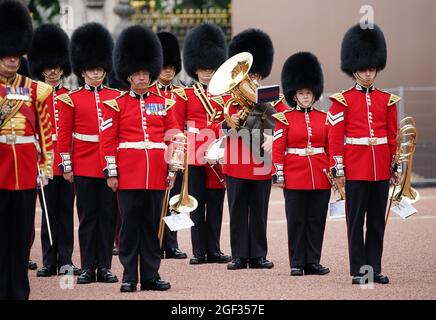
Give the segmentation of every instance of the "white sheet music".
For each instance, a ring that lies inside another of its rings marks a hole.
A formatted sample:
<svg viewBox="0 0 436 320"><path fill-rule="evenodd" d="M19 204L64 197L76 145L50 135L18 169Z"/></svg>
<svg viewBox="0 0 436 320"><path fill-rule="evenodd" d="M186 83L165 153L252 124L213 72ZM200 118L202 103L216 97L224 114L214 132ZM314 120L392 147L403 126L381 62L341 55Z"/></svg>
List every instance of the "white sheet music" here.
<svg viewBox="0 0 436 320"><path fill-rule="evenodd" d="M413 206L403 199L402 199L399 204L393 207L392 210L394 212L400 216L401 218L405 219L416 213L417 213L417 211Z"/></svg>
<svg viewBox="0 0 436 320"><path fill-rule="evenodd" d="M169 216L167 216L163 218L165 222L171 231L176 231L184 229L188 229L195 225L194 224L193 222L187 214L179 213L181 214L173 214Z"/></svg>
<svg viewBox="0 0 436 320"><path fill-rule="evenodd" d="M345 217L345 200L338 200L340 201L330 202L329 205L329 212L328 217L331 218L341 218Z"/></svg>

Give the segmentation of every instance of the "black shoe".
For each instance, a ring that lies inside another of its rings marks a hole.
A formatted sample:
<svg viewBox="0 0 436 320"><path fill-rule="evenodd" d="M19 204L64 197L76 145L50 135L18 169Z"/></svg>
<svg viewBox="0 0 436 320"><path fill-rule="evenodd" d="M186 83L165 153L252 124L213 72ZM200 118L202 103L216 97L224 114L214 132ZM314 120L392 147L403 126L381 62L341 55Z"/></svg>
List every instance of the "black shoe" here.
<svg viewBox="0 0 436 320"><path fill-rule="evenodd" d="M112 255L116 256L119 255L119 248L116 246L113 247Z"/></svg>
<svg viewBox="0 0 436 320"><path fill-rule="evenodd" d="M218 253L208 253L207 256L207 263L227 263L231 261L232 261L232 257L228 255L226 255L221 252L216 252Z"/></svg>
<svg viewBox="0 0 436 320"><path fill-rule="evenodd" d="M123 282L120 288L120 292L135 292L137 289L137 284L133 283L131 283L125 282L124 284Z"/></svg>
<svg viewBox="0 0 436 320"><path fill-rule="evenodd" d="M205 255L194 255L190 260L190 262L188 262L192 265L203 264L206 262Z"/></svg>
<svg viewBox="0 0 436 320"><path fill-rule="evenodd" d="M87 284L92 283L96 281L96 276L95 271L90 269L85 269L87 270L83 270L81 275L77 278L77 284Z"/></svg>
<svg viewBox="0 0 436 320"><path fill-rule="evenodd" d="M231 262L227 264L227 269L230 270L235 270L246 269L247 267L247 259L243 258L236 258L231 261Z"/></svg>
<svg viewBox="0 0 436 320"><path fill-rule="evenodd" d="M180 248L170 248L165 250L165 258L168 259L185 259L187 258L187 254L179 249Z"/></svg>
<svg viewBox="0 0 436 320"><path fill-rule="evenodd" d="M80 269L72 264L64 264L66 265L62 265L58 270L58 275L71 275L71 274L75 276L83 274L82 273L81 267Z"/></svg>
<svg viewBox="0 0 436 320"><path fill-rule="evenodd" d="M170 283L159 278L155 278L155 279L147 281L148 282L141 282L141 291L148 290L160 291L164 291L170 289L171 287Z"/></svg>
<svg viewBox="0 0 436 320"><path fill-rule="evenodd" d="M31 270L36 270L38 267L37 263L35 261L31 260L29 260L28 263L28 269Z"/></svg>
<svg viewBox="0 0 436 320"><path fill-rule="evenodd" d="M384 284L388 284L389 282L389 278L386 276L379 273L378 273L374 275L374 281L375 283Z"/></svg>
<svg viewBox="0 0 436 320"><path fill-rule="evenodd" d="M293 276L303 276L304 274L304 268L302 267L295 267L291 268L291 270L290 275Z"/></svg>
<svg viewBox="0 0 436 320"><path fill-rule="evenodd" d="M97 271L97 282L110 283L114 283L118 282L118 279L116 275L112 274L111 270L106 268L99 268Z"/></svg>
<svg viewBox="0 0 436 320"><path fill-rule="evenodd" d="M270 261L263 257L258 258L250 259L249 264L249 268L260 269L270 269L274 267L274 266L273 262Z"/></svg>
<svg viewBox="0 0 436 320"><path fill-rule="evenodd" d="M48 265L46 265L44 266L38 270L37 269L36 276L39 277L49 277L53 275L57 275L57 268L54 266Z"/></svg>
<svg viewBox="0 0 436 320"><path fill-rule="evenodd" d="M329 273L330 272L329 268L325 267L320 264L307 264L304 268L304 273L307 275L324 275Z"/></svg>

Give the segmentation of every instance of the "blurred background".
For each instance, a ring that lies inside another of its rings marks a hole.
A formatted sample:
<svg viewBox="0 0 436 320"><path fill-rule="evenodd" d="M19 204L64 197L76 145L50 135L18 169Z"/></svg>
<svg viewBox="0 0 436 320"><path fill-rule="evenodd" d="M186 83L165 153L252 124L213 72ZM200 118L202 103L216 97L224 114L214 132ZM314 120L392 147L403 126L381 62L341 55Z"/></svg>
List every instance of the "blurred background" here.
<svg viewBox="0 0 436 320"><path fill-rule="evenodd" d="M270 35L275 47L275 58L273 70L269 78L264 80L263 84L279 84L281 69L286 58L297 51L311 51L317 55L323 67L325 79L325 92L318 106L327 111L330 104L328 95L349 88L353 84L351 79L340 71L340 47L343 35L351 25L367 20L376 22L384 32L388 47L388 61L386 69L379 74L376 85L380 88L401 96L402 100L398 105L399 117L415 116L419 132L417 150L414 158L413 181L414 186L436 184L436 0L430 0L231 0L144 0L140 1L120 0L22 0L31 10L35 25L48 22L57 23L70 34L77 27L84 23L93 21L102 23L111 31L115 39L125 27L134 24L143 24L157 31L170 31L177 35L182 48L184 39L188 31L194 26L205 21L216 23L222 27L228 39L244 29L253 27L262 29ZM189 80L183 71L180 76L181 80ZM70 78L70 83L73 88L76 79Z"/></svg>

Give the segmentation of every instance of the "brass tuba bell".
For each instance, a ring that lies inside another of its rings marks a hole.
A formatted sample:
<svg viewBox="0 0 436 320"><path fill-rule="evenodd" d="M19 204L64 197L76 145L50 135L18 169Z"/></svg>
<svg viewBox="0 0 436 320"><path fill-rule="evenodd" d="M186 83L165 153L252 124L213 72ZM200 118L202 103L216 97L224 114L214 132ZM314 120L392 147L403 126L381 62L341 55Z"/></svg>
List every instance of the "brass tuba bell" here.
<svg viewBox="0 0 436 320"><path fill-rule="evenodd" d="M208 90L213 95L222 95L228 92L232 93L233 97L227 101L224 107L224 116L227 123L231 128L236 129L244 125L250 112L256 107L256 90L258 85L249 78L248 74L253 62L253 56L247 52L243 52L233 56L220 66L211 79ZM237 103L242 109L239 119L239 124L234 123L229 114L230 107L233 103Z"/></svg>

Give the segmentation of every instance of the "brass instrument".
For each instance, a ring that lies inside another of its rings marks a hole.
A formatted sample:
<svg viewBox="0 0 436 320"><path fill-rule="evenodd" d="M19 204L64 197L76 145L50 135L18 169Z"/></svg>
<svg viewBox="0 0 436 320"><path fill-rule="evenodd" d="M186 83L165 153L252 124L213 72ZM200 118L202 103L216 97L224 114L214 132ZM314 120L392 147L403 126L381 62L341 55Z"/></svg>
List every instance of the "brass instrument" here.
<svg viewBox="0 0 436 320"><path fill-rule="evenodd" d="M336 181L331 172L325 169L323 169L323 171L326 175L334 191L338 193L339 194L339 198L335 201L339 201L347 199L346 198L345 194L345 190L344 190L337 185Z"/></svg>
<svg viewBox="0 0 436 320"><path fill-rule="evenodd" d="M404 162L406 168L400 184L400 190L396 193L397 186L394 186L390 199L388 208L385 219L385 226L387 223L391 207L393 203L396 205L402 201L403 199L410 203L413 203L419 200L420 196L418 191L411 187L411 178L413 159L416 147L417 131L415 118L411 117L406 117L400 121L397 136L397 147L394 162L400 167Z"/></svg>
<svg viewBox="0 0 436 320"><path fill-rule="evenodd" d="M175 177L177 171L184 170L182 182L182 189L181 194L176 195L169 199L169 194L172 186L168 185L165 191L161 210L158 234L160 245L162 248L164 229L165 224L163 218L167 215L168 205L172 213L186 213L194 211L197 207L198 203L196 199L188 194L188 148L188 144L186 134L181 133L174 135L174 136L166 155L167 161L169 165L169 176Z"/></svg>
<svg viewBox="0 0 436 320"><path fill-rule="evenodd" d="M247 52L242 52L232 57L219 67L212 78L209 85L209 92L213 95L222 95L228 92L232 93L233 97L227 101L224 107L224 117L229 127L236 129L245 124L249 114L256 106L256 90L258 85L249 78L248 74L253 62L253 56ZM234 103L238 104L242 109L239 118L239 123L237 124L232 120L229 112L230 106Z"/></svg>

